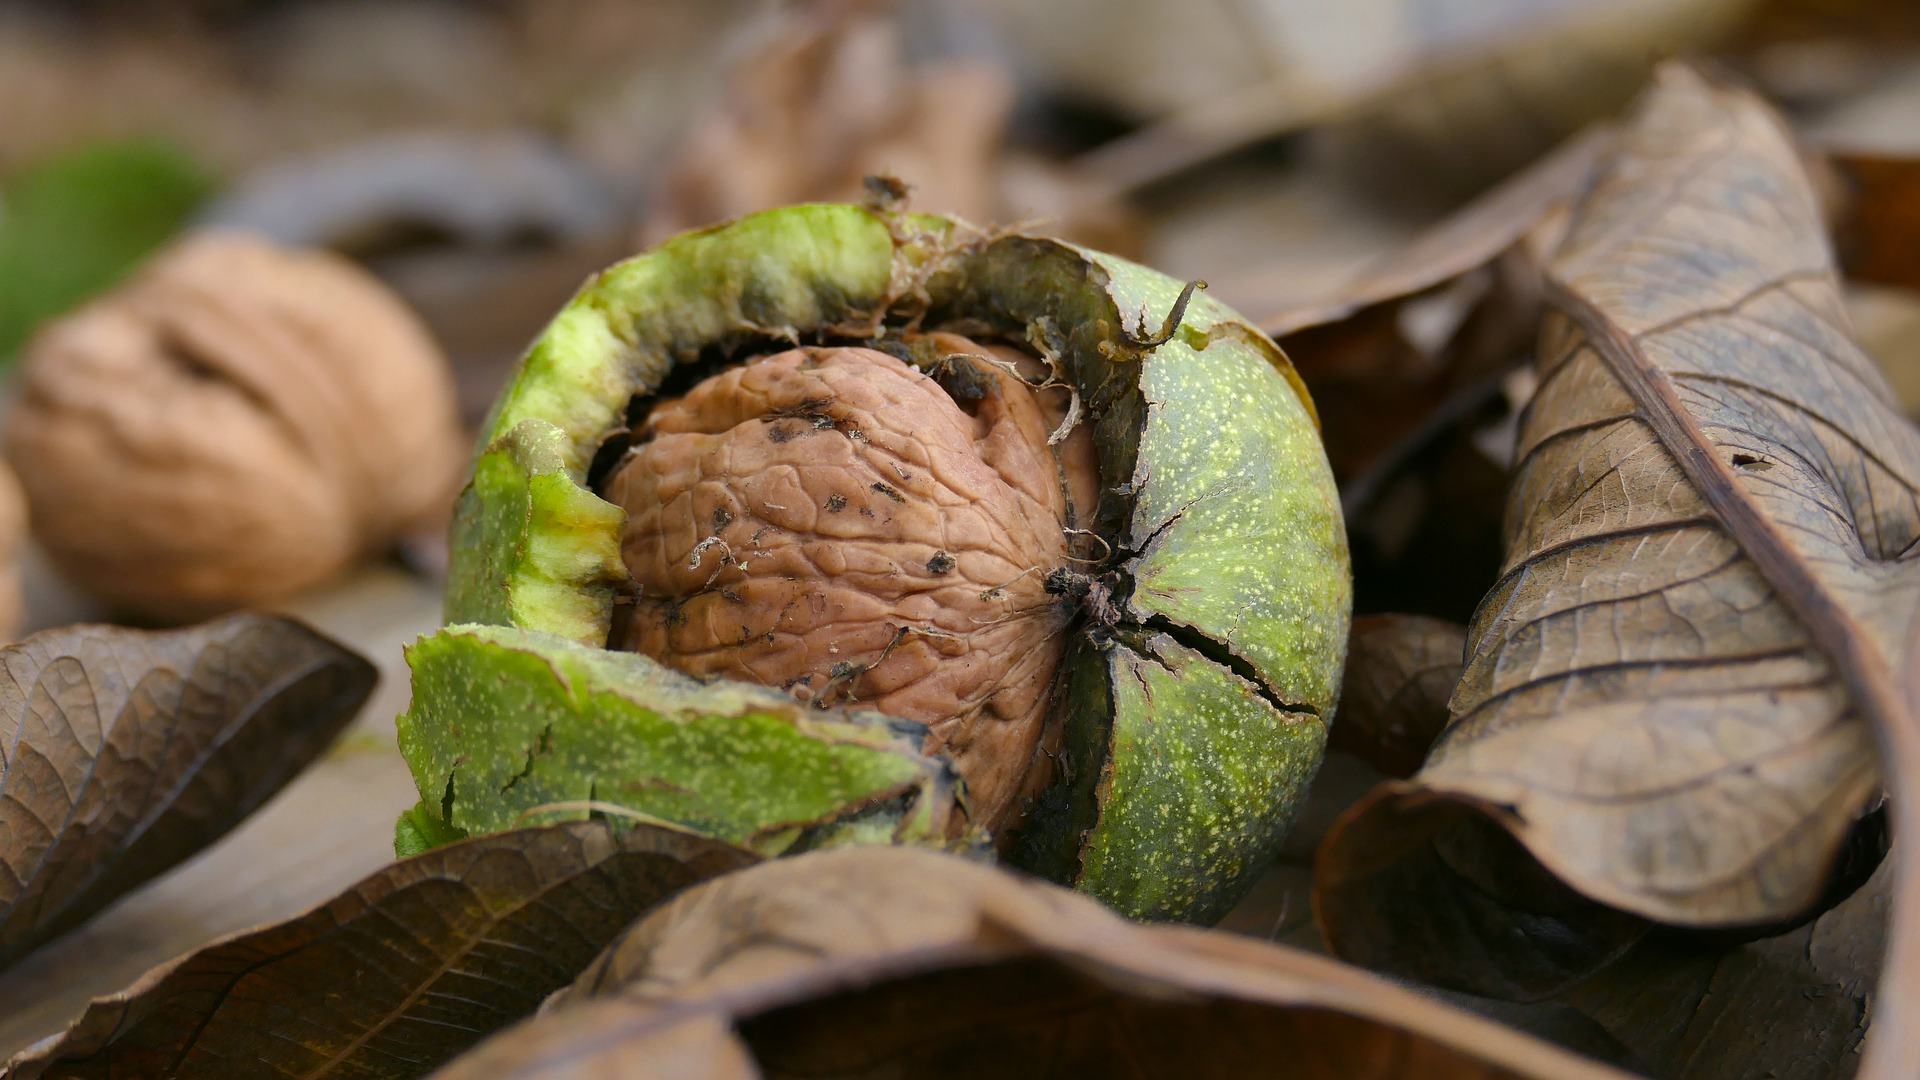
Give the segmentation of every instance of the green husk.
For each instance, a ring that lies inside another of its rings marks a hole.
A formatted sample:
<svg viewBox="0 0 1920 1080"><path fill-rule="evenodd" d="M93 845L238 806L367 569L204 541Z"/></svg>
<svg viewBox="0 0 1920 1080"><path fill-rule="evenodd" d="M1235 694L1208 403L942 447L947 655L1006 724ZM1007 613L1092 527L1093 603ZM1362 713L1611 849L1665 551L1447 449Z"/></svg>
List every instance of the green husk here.
<svg viewBox="0 0 1920 1080"><path fill-rule="evenodd" d="M877 810L894 839L943 846L965 843L949 832L958 784L947 762L920 754L923 726L871 713L816 709L776 691L740 683L703 684L639 655L584 646L547 633L502 626L456 625L422 639L408 649L415 699L399 721L399 742L424 798L407 819L408 842L435 842L516 828L538 814L542 823L587 817L590 803L610 803L772 856L813 835L855 821L863 829Z"/></svg>

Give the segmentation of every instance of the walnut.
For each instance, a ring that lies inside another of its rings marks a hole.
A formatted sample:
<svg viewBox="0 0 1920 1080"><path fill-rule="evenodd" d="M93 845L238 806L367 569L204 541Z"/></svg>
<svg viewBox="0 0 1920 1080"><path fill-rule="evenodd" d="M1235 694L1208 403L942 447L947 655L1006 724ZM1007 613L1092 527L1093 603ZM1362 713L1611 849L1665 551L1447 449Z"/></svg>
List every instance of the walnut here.
<svg viewBox="0 0 1920 1080"><path fill-rule="evenodd" d="M1186 282L1084 247L902 211L897 185L875 183L869 204L787 206L681 236L593 277L533 344L494 407L452 525L445 628L409 650L414 699L396 728L422 798L395 829L408 852L558 814L634 813L772 855L857 844L902 843L981 852L1096 895L1132 917L1205 921L1224 915L1272 860L1319 762L1342 671L1352 591L1339 503L1306 394L1282 353L1246 320Z"/></svg>
<svg viewBox="0 0 1920 1080"><path fill-rule="evenodd" d="M605 484L605 496L629 512L622 557L640 590L615 641L694 675L730 677L782 688L819 704L856 703L929 724L928 752L946 752L965 776L979 823L997 828L1017 801L1039 746L1073 606L1048 591L1049 574L1069 564L1068 533L1075 519L1067 482L1096 476L1084 430L1057 457L1047 438L1059 416L985 347L953 334L926 338L931 374L873 348L796 348L725 370L653 409L634 447Z"/></svg>
<svg viewBox="0 0 1920 1080"><path fill-rule="evenodd" d="M201 234L182 240L159 255L123 287L44 329L24 352L19 397L6 426L6 450L26 490L35 535L64 575L117 611L156 621L186 620L293 595L444 516L466 455L445 360L417 319L369 275L333 255L285 250L238 234Z"/></svg>
<svg viewBox="0 0 1920 1080"><path fill-rule="evenodd" d="M19 561L27 528L26 504L18 483L10 469L0 463L0 641L11 641L20 629L24 619L21 572Z"/></svg>

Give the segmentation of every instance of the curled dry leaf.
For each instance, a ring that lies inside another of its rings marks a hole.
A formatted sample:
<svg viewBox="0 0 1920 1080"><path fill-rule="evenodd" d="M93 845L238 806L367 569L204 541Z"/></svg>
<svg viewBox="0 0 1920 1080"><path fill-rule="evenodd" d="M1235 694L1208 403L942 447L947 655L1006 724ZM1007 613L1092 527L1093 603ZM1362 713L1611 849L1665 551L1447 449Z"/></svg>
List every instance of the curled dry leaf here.
<svg viewBox="0 0 1920 1080"><path fill-rule="evenodd" d="M1780 121L1754 97L1673 65L1663 69L1616 157L1596 180L1551 266L1550 303L1539 359L1540 387L1523 420L1510 502L1506 572L1475 618L1451 726L1412 783L1386 785L1352 810L1321 849L1316 910L1339 954L1420 978L1512 995L1539 994L1613 959L1654 921L1689 927L1757 927L1801 917L1824 899L1843 845L1880 793L1873 728L1896 732L1916 719L1896 680L1920 597L1920 563L1908 555L1920 531L1920 435L1901 415L1880 375L1851 341L1814 195Z"/></svg>
<svg viewBox="0 0 1920 1080"><path fill-rule="evenodd" d="M741 59L718 106L695 119L647 215L641 238L648 247L681 232L777 206L804 202L861 200L865 176L895 176L912 186L914 208L990 225L1045 215L1047 231L1096 247L1125 252L1134 246L1133 226L1122 204L1091 181L1038 160L1010 155L1005 140L1015 98L1009 77L995 65L967 59L912 65L887 0L832 0L803 6L780 22L768 44Z"/></svg>
<svg viewBox="0 0 1920 1080"><path fill-rule="evenodd" d="M290 596L391 545L399 535L443 521L466 454L444 358L414 317L374 280L337 256L285 250L236 234L201 234L168 248L123 287L44 330L25 352L18 400L8 418L5 447L27 492L35 535L62 573L118 610L155 620L179 621Z"/></svg>
<svg viewBox="0 0 1920 1080"><path fill-rule="evenodd" d="M43 632L0 651L0 964L75 926L117 897L222 836L323 750L352 718L373 688L376 671L365 660L291 619L243 613L194 628L158 633L85 625Z"/></svg>
<svg viewBox="0 0 1920 1080"><path fill-rule="evenodd" d="M1625 1075L1324 958L1222 933L1129 923L1085 897L953 857L898 847L823 852L773 861L690 891L637 924L534 1019L497 1037L437 1074L441 1080L566 1077L940 1076L1263 1075L1282 1059L1295 1077L1619 1078Z"/></svg>
<svg viewBox="0 0 1920 1080"><path fill-rule="evenodd" d="M22 624L25 616L20 561L28 525L24 495L11 469L0 463L0 640L10 641Z"/></svg>
<svg viewBox="0 0 1920 1080"><path fill-rule="evenodd" d="M135 1076L200 1078L303 1077L409 1078L422 1075L491 1032L531 1012L545 995L568 982L639 913L694 882L741 867L755 856L717 841L650 826L619 832L605 822L589 821L477 837L390 865L322 906L289 921L227 938L158 968L122 994L98 1000L63 1036L15 1057L4 1074L10 1080Z"/></svg>
<svg viewBox="0 0 1920 1080"><path fill-rule="evenodd" d="M1407 777L1418 769L1449 718L1447 703L1461 672L1467 631L1459 624L1421 616L1385 615L1356 618L1351 631L1340 713L1330 735L1330 747L1348 751L1390 776Z"/></svg>

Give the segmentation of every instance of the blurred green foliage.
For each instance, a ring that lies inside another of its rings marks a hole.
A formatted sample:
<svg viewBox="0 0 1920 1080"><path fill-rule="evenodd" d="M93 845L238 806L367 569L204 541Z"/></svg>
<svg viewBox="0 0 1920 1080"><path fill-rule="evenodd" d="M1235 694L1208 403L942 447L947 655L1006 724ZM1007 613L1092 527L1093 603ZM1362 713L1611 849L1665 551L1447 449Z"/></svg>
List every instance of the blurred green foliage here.
<svg viewBox="0 0 1920 1080"><path fill-rule="evenodd" d="M0 190L0 366L8 362L38 324L118 282L137 263L176 232L213 187L212 179L179 150L152 140L92 144L21 171Z"/></svg>

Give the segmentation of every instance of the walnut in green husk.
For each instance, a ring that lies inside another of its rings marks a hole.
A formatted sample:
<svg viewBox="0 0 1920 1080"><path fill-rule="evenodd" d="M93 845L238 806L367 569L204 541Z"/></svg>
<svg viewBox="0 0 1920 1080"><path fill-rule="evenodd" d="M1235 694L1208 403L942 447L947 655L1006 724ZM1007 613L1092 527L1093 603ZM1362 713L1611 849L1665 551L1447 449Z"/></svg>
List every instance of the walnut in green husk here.
<svg viewBox="0 0 1920 1080"><path fill-rule="evenodd" d="M534 345L496 406L456 518L446 629L412 648L415 696L400 733L424 800L400 824L404 848L544 815L601 811L668 820L770 853L870 841L995 846L1010 860L1145 917L1209 920L1226 910L1272 855L1318 762L1336 694L1351 594L1339 508L1308 402L1278 348L1205 293L1131 263L1038 237L977 234L949 220L825 204L772 211L679 238L594 278Z"/></svg>

